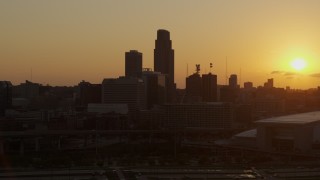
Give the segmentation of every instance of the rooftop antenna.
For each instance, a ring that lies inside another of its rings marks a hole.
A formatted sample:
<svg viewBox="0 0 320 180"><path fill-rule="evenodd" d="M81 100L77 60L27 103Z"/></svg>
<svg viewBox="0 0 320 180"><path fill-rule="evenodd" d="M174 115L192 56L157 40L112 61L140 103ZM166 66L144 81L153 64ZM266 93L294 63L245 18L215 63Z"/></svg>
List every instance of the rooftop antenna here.
<svg viewBox="0 0 320 180"><path fill-rule="evenodd" d="M33 77L33 72L31 67L30 72L30 80L32 83Z"/></svg>
<svg viewBox="0 0 320 180"><path fill-rule="evenodd" d="M210 74L213 66L213 65L214 64L210 63Z"/></svg>
<svg viewBox="0 0 320 180"><path fill-rule="evenodd" d="M189 76L188 71L188 62L187 65L187 78Z"/></svg>
<svg viewBox="0 0 320 180"><path fill-rule="evenodd" d="M239 80L240 79L239 85L241 88L242 80L242 69L240 67L240 76Z"/></svg>
<svg viewBox="0 0 320 180"><path fill-rule="evenodd" d="M226 58L226 80L225 85L227 85L228 79L228 64L227 55Z"/></svg>
<svg viewBox="0 0 320 180"><path fill-rule="evenodd" d="M199 74L200 72L200 64L196 64L196 73Z"/></svg>

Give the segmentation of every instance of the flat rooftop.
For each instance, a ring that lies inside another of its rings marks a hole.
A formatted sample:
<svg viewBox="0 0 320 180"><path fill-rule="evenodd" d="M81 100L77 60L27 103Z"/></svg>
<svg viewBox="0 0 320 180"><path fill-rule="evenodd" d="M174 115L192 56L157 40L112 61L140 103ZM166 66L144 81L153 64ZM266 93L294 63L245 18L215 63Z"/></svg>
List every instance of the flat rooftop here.
<svg viewBox="0 0 320 180"><path fill-rule="evenodd" d="M320 121L320 111L315 111L313 112L303 113L290 115L277 117L269 118L256 121L257 124L285 124L302 125L306 124L313 123Z"/></svg>
<svg viewBox="0 0 320 180"><path fill-rule="evenodd" d="M239 138L256 138L257 134L257 129L250 129L252 130L248 130L235 135L234 136L234 137Z"/></svg>

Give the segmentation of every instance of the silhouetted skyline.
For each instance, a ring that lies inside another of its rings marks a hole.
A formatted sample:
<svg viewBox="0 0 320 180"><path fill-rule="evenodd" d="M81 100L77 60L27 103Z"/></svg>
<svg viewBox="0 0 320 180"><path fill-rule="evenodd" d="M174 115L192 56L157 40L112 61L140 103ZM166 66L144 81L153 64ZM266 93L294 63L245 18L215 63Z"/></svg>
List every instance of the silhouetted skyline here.
<svg viewBox="0 0 320 180"><path fill-rule="evenodd" d="M228 75L237 74L240 80L240 69L242 69L241 80L246 81L252 81L255 86L262 85L266 79L275 78L275 87L311 88L319 85L319 45L320 39L318 23L320 19L319 10L320 2L312 0L256 1L247 0L239 1L219 1L205 0L201 2L180 0L151 2L146 0L134 1L79 1L71 0L67 2L34 0L26 1L11 0L0 2L0 19L2 23L2 29L0 47L0 77L5 80L9 80L14 84L18 84L27 79L44 84L57 85L74 85L83 79L93 83L100 83L103 78L110 77L116 77L124 75L124 66L123 53L131 49L136 49L144 55L144 67L153 67L153 53L156 30L161 29L167 29L171 34L171 38L174 42L175 56L175 78L178 88L184 88L187 75L187 65L201 64L203 73L208 73L210 68L208 64L213 63L212 73L217 74L218 78L218 84L225 84L226 75L225 68L226 64L225 60L228 56ZM304 59L308 65L302 71L290 66L291 62L297 58Z"/></svg>

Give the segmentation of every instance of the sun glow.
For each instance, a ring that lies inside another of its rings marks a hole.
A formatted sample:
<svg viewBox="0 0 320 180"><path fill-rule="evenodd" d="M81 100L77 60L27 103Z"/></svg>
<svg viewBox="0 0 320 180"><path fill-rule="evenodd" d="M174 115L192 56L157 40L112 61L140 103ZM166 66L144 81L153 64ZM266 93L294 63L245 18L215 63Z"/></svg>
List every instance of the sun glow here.
<svg viewBox="0 0 320 180"><path fill-rule="evenodd" d="M294 59L291 63L292 68L299 71L304 69L306 66L307 65L305 60L301 58L296 58L298 59Z"/></svg>

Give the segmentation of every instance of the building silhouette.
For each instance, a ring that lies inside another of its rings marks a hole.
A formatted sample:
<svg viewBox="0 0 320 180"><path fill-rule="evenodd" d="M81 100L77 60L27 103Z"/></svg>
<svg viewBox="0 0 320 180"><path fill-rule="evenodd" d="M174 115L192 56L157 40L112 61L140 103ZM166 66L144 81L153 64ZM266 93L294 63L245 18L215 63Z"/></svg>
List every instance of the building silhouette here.
<svg viewBox="0 0 320 180"><path fill-rule="evenodd" d="M232 88L238 88L237 75L235 74L231 74L229 78L229 86Z"/></svg>
<svg viewBox="0 0 320 180"><path fill-rule="evenodd" d="M83 81L79 83L77 89L77 96L78 94L77 100L76 102L78 106L87 107L89 103L101 103L101 92L102 88L101 84L92 84L88 82L84 81Z"/></svg>
<svg viewBox="0 0 320 180"><path fill-rule="evenodd" d="M223 85L219 87L219 92L220 96L219 100L222 102L230 102L235 103L237 101L239 94L240 90L239 88L235 88L227 85Z"/></svg>
<svg viewBox="0 0 320 180"><path fill-rule="evenodd" d="M254 108L256 116L259 117L269 117L282 115L285 113L286 109L286 92L284 88L273 88L259 87L255 92L254 104ZM296 104L302 105L306 101L301 101L299 102L294 102L293 104L298 103Z"/></svg>
<svg viewBox="0 0 320 180"><path fill-rule="evenodd" d="M210 74L203 74L202 77L202 98L204 102L214 102L218 100L217 85L217 75L209 73Z"/></svg>
<svg viewBox="0 0 320 180"><path fill-rule="evenodd" d="M174 72L174 51L172 48L172 42L170 39L170 32L166 30L161 29L157 31L157 39L155 40L154 59L154 71L159 72L168 76L168 82L167 86L168 96L168 102L174 102L175 97L175 93Z"/></svg>
<svg viewBox="0 0 320 180"><path fill-rule="evenodd" d="M274 86L274 82L272 77L270 80L269 78L265 84L264 82L264 87L267 88L273 88Z"/></svg>
<svg viewBox="0 0 320 180"><path fill-rule="evenodd" d="M223 85L219 87L219 96L220 94L219 100L222 102L231 102L235 103L239 95L240 87L238 84L237 79L237 75L235 74L231 74L229 78L229 84L227 85Z"/></svg>
<svg viewBox="0 0 320 180"><path fill-rule="evenodd" d="M146 105L145 96L145 88L143 80L138 78L130 77L120 77L116 79L108 78L103 80L102 85L102 103L111 104L127 104L129 109L129 112L133 112L138 110L145 109Z"/></svg>
<svg viewBox="0 0 320 180"><path fill-rule="evenodd" d="M31 100L34 98L38 97L40 94L40 84L31 82L31 81L26 80L25 83L20 83L22 84L13 87L13 96L16 97L21 98L25 98Z"/></svg>
<svg viewBox="0 0 320 180"><path fill-rule="evenodd" d="M11 82L7 81L0 81L0 116L2 116L6 113L5 112L6 109L11 107L12 105L12 86Z"/></svg>
<svg viewBox="0 0 320 180"><path fill-rule="evenodd" d="M145 86L146 100L147 105L147 109L150 109L154 107L154 105L164 104L166 101L167 96L166 85L166 79L167 77L159 72L155 72L150 69L146 68L144 68L142 74L142 78L144 82Z"/></svg>
<svg viewBox="0 0 320 180"><path fill-rule="evenodd" d="M125 76L128 77L141 77L142 71L142 53L139 52L135 50L130 50L130 51L125 53Z"/></svg>
<svg viewBox="0 0 320 180"><path fill-rule="evenodd" d="M195 73L186 78L186 92L187 102L201 102L202 100L202 79L199 73Z"/></svg>
<svg viewBox="0 0 320 180"><path fill-rule="evenodd" d="M249 90L247 89L252 89L253 87L253 83L251 82L244 82L244 89Z"/></svg>

